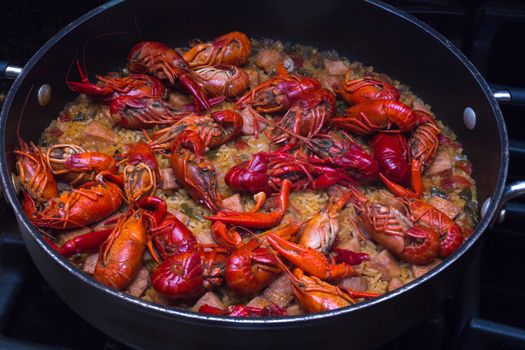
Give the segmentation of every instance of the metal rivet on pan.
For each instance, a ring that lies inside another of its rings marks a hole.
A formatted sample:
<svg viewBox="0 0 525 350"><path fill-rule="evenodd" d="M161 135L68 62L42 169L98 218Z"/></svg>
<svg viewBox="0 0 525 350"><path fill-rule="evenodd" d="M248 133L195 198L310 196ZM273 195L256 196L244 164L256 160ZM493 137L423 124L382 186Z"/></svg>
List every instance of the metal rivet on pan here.
<svg viewBox="0 0 525 350"><path fill-rule="evenodd" d="M48 84L44 84L38 89L37 98L38 96L38 101L41 106L45 106L48 105L51 100L52 94L52 89L50 85Z"/></svg>
<svg viewBox="0 0 525 350"><path fill-rule="evenodd" d="M472 108L470 107L466 107L464 110L463 114L463 118L465 126L470 130L473 130L476 124L476 114Z"/></svg>
<svg viewBox="0 0 525 350"><path fill-rule="evenodd" d="M489 206L491 201L491 198L489 197L484 201L482 206L481 209L480 214L481 212L481 217L483 218L487 212Z"/></svg>

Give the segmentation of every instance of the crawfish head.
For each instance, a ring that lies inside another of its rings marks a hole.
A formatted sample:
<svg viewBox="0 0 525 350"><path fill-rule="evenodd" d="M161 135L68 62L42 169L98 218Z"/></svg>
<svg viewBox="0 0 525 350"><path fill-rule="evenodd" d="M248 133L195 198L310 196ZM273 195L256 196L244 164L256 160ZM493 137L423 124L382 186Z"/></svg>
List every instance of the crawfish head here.
<svg viewBox="0 0 525 350"><path fill-rule="evenodd" d="M246 191L252 193L264 192L269 195L272 191L269 185L268 167L267 163L269 158L265 154L261 153L255 153L249 161L243 162L229 169L224 178L226 184L235 190Z"/></svg>

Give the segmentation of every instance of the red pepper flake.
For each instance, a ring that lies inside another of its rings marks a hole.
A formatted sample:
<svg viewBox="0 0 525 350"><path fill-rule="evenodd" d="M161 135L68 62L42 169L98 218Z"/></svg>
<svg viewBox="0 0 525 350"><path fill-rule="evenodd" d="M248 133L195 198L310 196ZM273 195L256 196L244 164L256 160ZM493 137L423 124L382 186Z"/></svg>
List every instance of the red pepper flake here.
<svg viewBox="0 0 525 350"><path fill-rule="evenodd" d="M472 184L469 180L462 176L455 175L450 177L441 179L441 185L440 187L448 191L450 190L463 189L469 188Z"/></svg>
<svg viewBox="0 0 525 350"><path fill-rule="evenodd" d="M335 260L338 263L345 263L351 265L357 265L364 261L366 261L370 260L370 258L368 254L364 253L357 253L350 250L339 248L333 248L332 252L336 253Z"/></svg>
<svg viewBox="0 0 525 350"><path fill-rule="evenodd" d="M470 176L472 173L472 165L470 161L466 160L457 161L455 165L466 173Z"/></svg>
<svg viewBox="0 0 525 350"><path fill-rule="evenodd" d="M235 141L235 147L239 150L245 150L249 148L249 144L245 141L241 139L239 139Z"/></svg>

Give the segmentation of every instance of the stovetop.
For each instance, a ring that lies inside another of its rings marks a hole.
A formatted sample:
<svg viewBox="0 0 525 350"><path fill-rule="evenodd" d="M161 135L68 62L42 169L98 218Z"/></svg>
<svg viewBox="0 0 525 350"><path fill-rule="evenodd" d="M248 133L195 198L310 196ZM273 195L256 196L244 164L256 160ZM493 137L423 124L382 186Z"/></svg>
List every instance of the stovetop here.
<svg viewBox="0 0 525 350"><path fill-rule="evenodd" d="M450 296L442 307L407 333L385 345L380 349L525 349L525 281L520 261L525 245L525 230L523 226L525 204L519 200L508 204L505 221L488 232L483 246L474 263L454 295ZM121 350L129 348L103 334L74 313L57 295L44 280L31 260L17 231L12 212L8 209L0 220L3 230L0 234L0 349L66 349L73 350L96 349ZM525 87L525 54L518 43L525 43L525 5L521 1L431 0L400 1L391 0L386 2L405 10L431 25L450 40L468 56L486 79L492 83ZM3 0L0 10L0 58L10 58L12 62L21 65L49 38L64 26L87 11L99 5L103 1L57 0L39 2L24 0ZM525 110L525 106L502 106L511 142L509 181L525 178L522 165L525 160L525 128L520 127ZM11 83L0 80L0 104Z"/></svg>

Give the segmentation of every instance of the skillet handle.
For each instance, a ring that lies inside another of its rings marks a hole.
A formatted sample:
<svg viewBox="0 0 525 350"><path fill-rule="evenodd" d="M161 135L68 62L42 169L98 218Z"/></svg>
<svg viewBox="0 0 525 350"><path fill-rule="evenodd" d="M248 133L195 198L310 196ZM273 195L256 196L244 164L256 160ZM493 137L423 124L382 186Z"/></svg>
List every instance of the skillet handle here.
<svg viewBox="0 0 525 350"><path fill-rule="evenodd" d="M507 185L504 193L498 207L496 211L497 215L493 223L501 224L505 219L508 215L521 217L524 211L519 208L522 206L518 206L518 209L514 208L507 213L507 211L504 207L508 202L514 199L525 195L525 181L518 181ZM481 210L482 215L485 215L489 202L485 202Z"/></svg>
<svg viewBox="0 0 525 350"><path fill-rule="evenodd" d="M489 84L489 85L496 100L501 104L525 105L525 88L520 88L502 85L496 84Z"/></svg>
<svg viewBox="0 0 525 350"><path fill-rule="evenodd" d="M9 62L0 60L0 78L11 79L15 80L22 71L22 67L10 64Z"/></svg>

